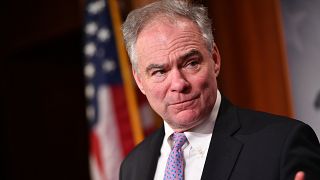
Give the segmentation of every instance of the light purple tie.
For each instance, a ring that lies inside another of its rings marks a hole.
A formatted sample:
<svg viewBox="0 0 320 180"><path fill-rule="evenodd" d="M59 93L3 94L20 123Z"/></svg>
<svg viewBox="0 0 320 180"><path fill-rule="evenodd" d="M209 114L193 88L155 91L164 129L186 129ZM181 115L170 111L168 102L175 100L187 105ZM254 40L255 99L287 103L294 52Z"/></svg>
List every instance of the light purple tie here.
<svg viewBox="0 0 320 180"><path fill-rule="evenodd" d="M167 161L165 173L164 178L164 180L183 180L184 178L184 164L183 153L181 149L181 148L186 141L187 140L185 135L183 134L185 133L174 133L172 136L173 142L174 140L174 144L173 148L170 153Z"/></svg>

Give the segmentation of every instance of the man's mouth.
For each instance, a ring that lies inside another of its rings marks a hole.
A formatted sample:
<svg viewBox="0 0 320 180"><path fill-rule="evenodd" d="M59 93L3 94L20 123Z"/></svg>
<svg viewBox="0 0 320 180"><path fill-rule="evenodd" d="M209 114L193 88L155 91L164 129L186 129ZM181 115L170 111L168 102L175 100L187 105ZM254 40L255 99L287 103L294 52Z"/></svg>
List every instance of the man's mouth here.
<svg viewBox="0 0 320 180"><path fill-rule="evenodd" d="M194 96L190 98L183 100L172 103L169 105L177 106L181 106L179 105L186 106L191 105L194 101L195 100L199 98L200 96L201 95L198 95Z"/></svg>

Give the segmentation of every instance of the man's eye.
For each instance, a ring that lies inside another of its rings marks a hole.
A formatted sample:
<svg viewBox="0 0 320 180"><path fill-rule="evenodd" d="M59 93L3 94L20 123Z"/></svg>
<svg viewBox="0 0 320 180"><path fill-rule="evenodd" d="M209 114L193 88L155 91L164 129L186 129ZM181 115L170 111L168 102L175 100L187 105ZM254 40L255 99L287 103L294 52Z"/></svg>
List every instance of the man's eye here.
<svg viewBox="0 0 320 180"><path fill-rule="evenodd" d="M199 65L199 61L194 60L189 62L186 64L187 69L188 68L193 68L198 66Z"/></svg>
<svg viewBox="0 0 320 180"><path fill-rule="evenodd" d="M151 75L154 76L160 76L166 73L165 72L164 70L156 70L152 72Z"/></svg>

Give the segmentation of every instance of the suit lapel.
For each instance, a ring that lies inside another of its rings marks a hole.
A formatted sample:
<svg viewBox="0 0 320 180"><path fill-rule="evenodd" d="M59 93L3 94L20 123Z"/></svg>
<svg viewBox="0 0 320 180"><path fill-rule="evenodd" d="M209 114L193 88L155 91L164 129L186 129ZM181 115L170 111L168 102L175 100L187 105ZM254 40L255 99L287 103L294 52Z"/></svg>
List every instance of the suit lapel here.
<svg viewBox="0 0 320 180"><path fill-rule="evenodd" d="M229 179L231 173L242 147L242 143L233 138L233 134L240 128L240 124L237 118L236 114L236 110L227 100L223 98L220 107L218 115L214 129L207 156L204 168L202 175L202 180L210 179L221 180L225 180Z"/></svg>
<svg viewBox="0 0 320 180"><path fill-rule="evenodd" d="M137 174L137 179L142 180L149 180L154 178L154 176L156 169L158 161L158 159L160 155L160 151L162 144L164 136L164 127L162 127L156 133L154 137L150 141L148 149L144 152L145 154L142 159L138 160L140 162L136 163L138 164L140 173Z"/></svg>

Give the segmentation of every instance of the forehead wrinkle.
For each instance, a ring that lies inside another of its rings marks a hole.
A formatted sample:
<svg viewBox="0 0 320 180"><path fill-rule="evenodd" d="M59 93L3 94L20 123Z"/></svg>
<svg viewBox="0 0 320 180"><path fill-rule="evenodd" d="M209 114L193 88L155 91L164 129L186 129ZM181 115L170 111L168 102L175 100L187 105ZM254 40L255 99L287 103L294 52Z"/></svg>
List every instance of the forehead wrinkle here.
<svg viewBox="0 0 320 180"><path fill-rule="evenodd" d="M171 42L170 42L168 46L164 46L160 47L159 45L153 45L158 48L153 48L153 46L148 47L146 47L152 51L153 52L148 53L147 56L151 55L154 60L145 68L145 72L149 72L151 69L156 68L165 68L168 64L173 63L174 63L175 59L179 61L180 61L187 58L192 55L201 54L198 48L197 48L201 42L194 41L190 41L189 42L188 37L177 37L179 38L175 39ZM182 42L188 41L187 45L181 46L180 47L181 39L186 39ZM166 60L164 59L169 59L168 63L161 63ZM177 45L178 46L177 48L173 47ZM146 59L152 59L150 58L146 57L148 58ZM187 50L187 52L184 51ZM161 53L164 52L166 53Z"/></svg>
<svg viewBox="0 0 320 180"><path fill-rule="evenodd" d="M169 48L175 49L174 47L175 45L180 46L179 44L182 43L186 43L183 46L195 45L200 45L204 43L201 34L199 32L189 31L184 31L180 32L178 37L174 38L172 41L168 43L168 48L166 49L171 49Z"/></svg>
<svg viewBox="0 0 320 180"><path fill-rule="evenodd" d="M201 42L195 41L190 41L186 38L184 39L187 39L182 41L187 41L187 43L182 46L180 46L178 45L182 42L181 41L177 42L178 39L177 39L171 43L171 46L167 49L170 49L171 47L173 49L168 52L169 59L176 59L180 61L187 58L189 56L195 55L197 54L201 54L199 48L200 50ZM173 48L176 44L178 46L177 48ZM181 37L180 39L184 38L185 37Z"/></svg>
<svg viewBox="0 0 320 180"><path fill-rule="evenodd" d="M141 40L146 43L151 39L157 39L158 41L157 43L145 44L140 51L139 55L146 59L153 59L148 63L152 64L156 64L159 62L164 62L165 65L167 60L169 60L167 64L169 63L173 63L174 59L178 59L185 50L192 49L199 49L201 45L205 45L202 35L200 31L196 25L192 23L180 22L175 23L170 23L171 28L174 28L174 34L170 34L170 30L169 32L161 28L164 27L154 27L159 23L150 24L143 29L138 38L137 41ZM164 25L169 24L160 22L160 24ZM144 69L146 70L148 64L147 62Z"/></svg>
<svg viewBox="0 0 320 180"><path fill-rule="evenodd" d="M179 61L184 61L182 60L188 59L188 58L196 55L202 57L201 52L199 50L195 49L192 49L190 50L181 56L179 57Z"/></svg>

